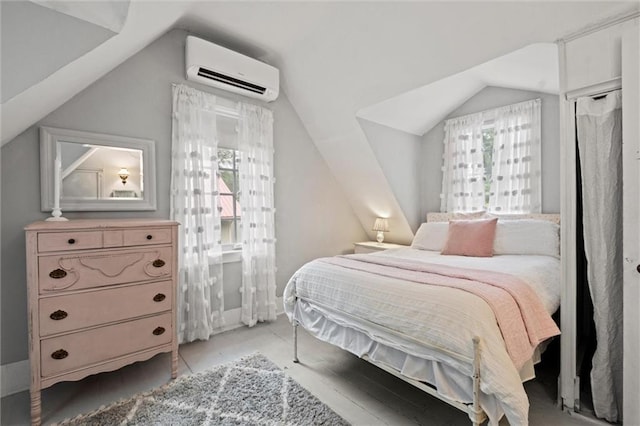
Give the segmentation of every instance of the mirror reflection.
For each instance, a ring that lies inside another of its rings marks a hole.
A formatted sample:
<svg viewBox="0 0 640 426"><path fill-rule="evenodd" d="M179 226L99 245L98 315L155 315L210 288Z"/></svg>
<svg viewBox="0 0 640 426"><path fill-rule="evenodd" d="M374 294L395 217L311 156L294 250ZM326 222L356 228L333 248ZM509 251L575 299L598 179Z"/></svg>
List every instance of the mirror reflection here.
<svg viewBox="0 0 640 426"><path fill-rule="evenodd" d="M126 200L138 200L144 197L143 160L143 151L139 149L133 149L100 145L84 144L63 141L58 143L61 157L61 178L62 182L61 199L67 201L113 199Z"/></svg>
<svg viewBox="0 0 640 426"><path fill-rule="evenodd" d="M48 212L58 207L63 211L119 211L156 210L155 157L155 144L153 140L41 126L40 131L41 157L41 209Z"/></svg>

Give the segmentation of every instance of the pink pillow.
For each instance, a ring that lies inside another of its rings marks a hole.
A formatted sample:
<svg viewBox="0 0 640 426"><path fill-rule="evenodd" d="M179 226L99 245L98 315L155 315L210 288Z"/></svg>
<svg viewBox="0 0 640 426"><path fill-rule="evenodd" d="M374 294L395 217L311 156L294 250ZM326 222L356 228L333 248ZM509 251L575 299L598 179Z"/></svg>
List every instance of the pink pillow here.
<svg viewBox="0 0 640 426"><path fill-rule="evenodd" d="M442 255L456 255L476 257L492 257L494 241L496 232L497 218L492 219L470 220L450 220L447 240L442 251Z"/></svg>

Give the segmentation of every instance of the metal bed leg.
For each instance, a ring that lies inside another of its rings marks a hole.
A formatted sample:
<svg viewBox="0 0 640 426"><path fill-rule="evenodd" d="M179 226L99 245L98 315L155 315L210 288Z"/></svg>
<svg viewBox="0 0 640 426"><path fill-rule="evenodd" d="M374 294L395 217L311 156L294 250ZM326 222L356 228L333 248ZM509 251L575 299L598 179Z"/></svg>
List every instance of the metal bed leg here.
<svg viewBox="0 0 640 426"><path fill-rule="evenodd" d="M297 354L297 334L298 322L295 320L293 320L293 362L295 363L299 363L299 360Z"/></svg>
<svg viewBox="0 0 640 426"><path fill-rule="evenodd" d="M480 339L477 335L473 339L474 354L473 363L473 412L472 424L476 426L480 425L481 411L479 400L480 396Z"/></svg>

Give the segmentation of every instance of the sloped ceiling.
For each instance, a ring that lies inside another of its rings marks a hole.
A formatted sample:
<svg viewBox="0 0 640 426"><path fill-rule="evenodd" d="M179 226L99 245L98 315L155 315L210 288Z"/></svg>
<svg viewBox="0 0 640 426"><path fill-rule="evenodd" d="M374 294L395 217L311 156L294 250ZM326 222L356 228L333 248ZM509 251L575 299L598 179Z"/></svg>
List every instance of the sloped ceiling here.
<svg viewBox="0 0 640 426"><path fill-rule="evenodd" d="M57 70L92 50L115 34L110 30L64 14L55 12L29 1L5 1L0 3L1 18L0 23L0 49L2 56L0 67L0 98L3 103L44 79ZM55 28L55 31L34 31L34 28ZM31 25L24 25L27 21Z"/></svg>
<svg viewBox="0 0 640 426"><path fill-rule="evenodd" d="M486 87L493 86L554 94L559 93L559 73L557 44L553 43L536 43L498 57L476 66L371 106L366 107L357 113L359 117L419 136L423 135L463 103Z"/></svg>
<svg viewBox="0 0 640 426"><path fill-rule="evenodd" d="M560 37L590 23L629 9L635 2L352 2L329 3L249 2L158 2L131 1L127 22L119 34L2 105L2 143L8 141L171 28L178 27L189 29L212 41L264 60L281 68L282 85L316 145L351 200L354 210L366 228L370 228L375 216L390 216L390 240L405 242L411 240L412 232L355 117L359 111L535 43L551 43ZM420 107L428 110L440 106L427 104ZM469 95L478 88L468 87Z"/></svg>
<svg viewBox="0 0 640 426"><path fill-rule="evenodd" d="M103 27L117 33L122 29L127 18L129 5L129 0L98 0L81 2L77 1L57 0L53 1L47 0L31 0L32 2L51 9Z"/></svg>
<svg viewBox="0 0 640 426"><path fill-rule="evenodd" d="M121 32L80 57L56 70L46 78L33 85L7 101L2 103L0 112L1 120L1 143L6 143L80 92L173 27L184 14L187 3L173 2L160 3L140 1L130 3L127 21ZM51 29L34 26L28 21L22 24L41 35L45 39ZM25 50L24 55L32 55L33 51ZM4 62L4 49L0 53ZM78 34L82 38L85 34Z"/></svg>

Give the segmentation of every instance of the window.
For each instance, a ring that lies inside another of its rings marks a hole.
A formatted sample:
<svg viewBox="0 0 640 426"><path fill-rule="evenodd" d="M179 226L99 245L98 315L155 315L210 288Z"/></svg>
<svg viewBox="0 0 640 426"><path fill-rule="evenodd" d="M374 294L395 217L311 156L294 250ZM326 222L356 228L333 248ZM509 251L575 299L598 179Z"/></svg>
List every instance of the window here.
<svg viewBox="0 0 640 426"><path fill-rule="evenodd" d="M239 154L237 150L225 148L218 148L219 172L218 187L220 198L221 220L221 238L223 246L227 250L240 247L241 225L241 211L238 190L239 186L238 181L238 172Z"/></svg>
<svg viewBox="0 0 640 426"><path fill-rule="evenodd" d="M443 177L441 201L441 210L451 212L470 212L484 210L500 213L539 213L541 209L541 139L540 100L537 99L447 120L445 126Z"/></svg>
<svg viewBox="0 0 640 426"><path fill-rule="evenodd" d="M259 106L226 100L181 84L173 86L171 194L171 217L181 223L182 242L179 270L181 297L181 304L177 321L181 340L207 339L223 322L223 263L242 260L242 322L252 326L258 321L276 319L275 234L273 192L273 113ZM228 250L238 246L238 240L242 241L242 250ZM240 202L246 203L241 214Z"/></svg>

